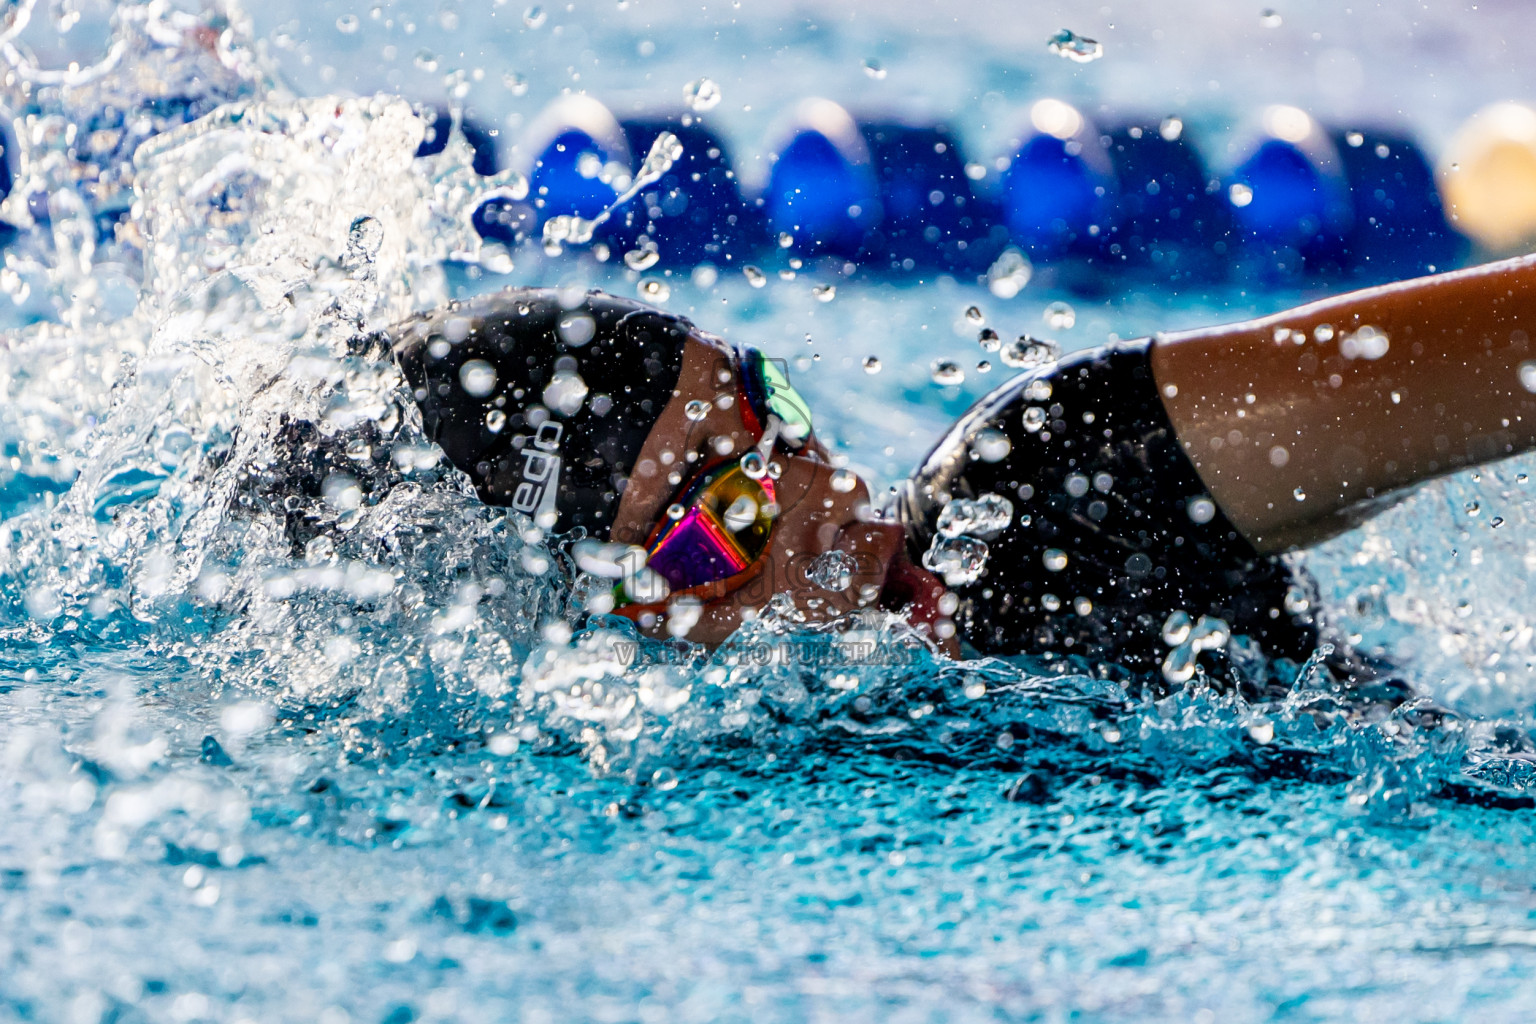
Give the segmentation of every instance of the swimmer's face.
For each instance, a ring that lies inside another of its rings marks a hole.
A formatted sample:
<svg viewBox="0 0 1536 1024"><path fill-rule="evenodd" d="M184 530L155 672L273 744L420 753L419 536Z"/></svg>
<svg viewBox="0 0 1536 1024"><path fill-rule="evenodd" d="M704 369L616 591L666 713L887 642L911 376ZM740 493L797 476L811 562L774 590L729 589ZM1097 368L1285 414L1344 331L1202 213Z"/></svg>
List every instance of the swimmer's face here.
<svg viewBox="0 0 1536 1024"><path fill-rule="evenodd" d="M790 595L798 609L812 620L828 619L876 602L889 563L903 543L901 531L893 524L874 520L867 485L850 474L837 474L825 449L812 435L797 451L775 444L769 458L771 471L776 469L775 502L779 509L762 572L747 584L706 604L701 619L686 638L703 643L720 642L778 592ZM743 456L758 446L740 409L742 368L736 354L716 339L697 333L685 342L680 375L673 395L646 440L622 496L611 532L611 540L643 546L676 496L703 466ZM811 582L805 571L817 556L834 549L850 556L852 567L849 586L831 592ZM665 623L659 620L641 625L660 630Z"/></svg>

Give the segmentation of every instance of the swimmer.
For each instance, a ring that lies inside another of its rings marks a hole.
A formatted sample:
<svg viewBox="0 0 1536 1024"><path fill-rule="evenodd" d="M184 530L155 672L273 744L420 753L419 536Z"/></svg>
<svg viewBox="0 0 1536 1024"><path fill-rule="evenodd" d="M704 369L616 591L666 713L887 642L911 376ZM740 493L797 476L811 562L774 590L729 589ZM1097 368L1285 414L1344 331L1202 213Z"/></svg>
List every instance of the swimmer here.
<svg viewBox="0 0 1536 1024"><path fill-rule="evenodd" d="M1245 323L1105 345L1019 375L980 400L953 425L885 509L875 508L866 483L837 467L815 436L809 411L776 362L699 330L683 318L603 293L514 290L450 306L400 326L390 337L430 434L488 502L521 511L550 532L585 531L577 562L615 581L595 607L631 618L647 633L716 645L781 593L811 622L825 622L867 606L902 611L947 654L1078 656L1139 671L1160 667L1189 634L1219 662L1228 634L1269 658L1299 664L1319 646L1307 584L1280 557L1351 528L1421 480L1536 448L1536 256L1351 293Z"/></svg>

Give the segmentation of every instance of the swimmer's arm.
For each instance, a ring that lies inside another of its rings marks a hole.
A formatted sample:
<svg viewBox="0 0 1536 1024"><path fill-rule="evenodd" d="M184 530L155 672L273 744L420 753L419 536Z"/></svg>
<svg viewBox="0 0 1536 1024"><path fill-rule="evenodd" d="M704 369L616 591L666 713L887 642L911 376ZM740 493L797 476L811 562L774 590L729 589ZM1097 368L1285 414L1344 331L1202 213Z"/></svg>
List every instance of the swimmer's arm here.
<svg viewBox="0 0 1536 1024"><path fill-rule="evenodd" d="M1536 396L1522 381L1522 366L1536 358L1536 257L1528 256L1473 269L1358 291L1261 319L1157 338L1151 356L1154 377L1178 437L1219 507L1260 551L1275 552L1315 543L1346 530L1375 509L1375 500L1428 478L1536 448ZM1536 363L1523 375L1536 390Z"/></svg>

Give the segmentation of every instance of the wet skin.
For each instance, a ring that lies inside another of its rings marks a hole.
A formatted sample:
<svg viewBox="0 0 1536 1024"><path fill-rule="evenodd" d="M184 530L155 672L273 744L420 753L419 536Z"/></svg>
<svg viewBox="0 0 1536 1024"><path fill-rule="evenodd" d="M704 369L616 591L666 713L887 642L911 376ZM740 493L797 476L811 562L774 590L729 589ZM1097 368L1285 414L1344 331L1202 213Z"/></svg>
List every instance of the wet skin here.
<svg viewBox="0 0 1536 1024"><path fill-rule="evenodd" d="M1357 291L1253 321L1161 337L1152 348L1152 367L1165 407L1182 443L1216 503L1260 552L1278 552L1313 544L1346 530L1383 508L1380 499L1432 477L1536 448L1536 398L1526 365L1536 354L1536 257L1527 256L1451 273Z"/></svg>
<svg viewBox="0 0 1536 1024"><path fill-rule="evenodd" d="M733 591L713 584L690 591L704 601L703 613L686 638L703 644L719 644L767 604L774 594L787 593L808 622L826 621L876 603L893 562L900 562L906 536L900 524L873 518L867 484L857 478L850 490L840 491L833 486L834 466L825 448L812 436L798 452L776 443L769 460L783 468L775 484L775 499L780 508L769 547L758 575ZM723 459L738 458L756 447L739 410L738 363L726 344L697 331L685 342L683 363L675 392L646 439L621 498L609 539L644 546L669 505L701 466ZM837 549L853 558L852 580L846 589L834 592L813 585L806 575L807 566L820 554ZM706 402L709 410L702 420L691 420L684 409L693 401ZM665 636L665 615L640 621L646 631ZM946 648L953 642L940 634Z"/></svg>

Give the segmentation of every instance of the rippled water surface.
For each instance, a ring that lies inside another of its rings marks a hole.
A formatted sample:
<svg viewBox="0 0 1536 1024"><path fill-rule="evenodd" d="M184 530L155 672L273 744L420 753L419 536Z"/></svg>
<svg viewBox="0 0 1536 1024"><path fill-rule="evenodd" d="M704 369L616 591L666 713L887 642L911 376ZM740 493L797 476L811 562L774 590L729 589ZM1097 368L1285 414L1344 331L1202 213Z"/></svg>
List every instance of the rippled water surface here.
<svg viewBox="0 0 1536 1024"><path fill-rule="evenodd" d="M1195 4L1013 7L678 5L639 0L530 9L511 3L222 5L40 2L28 26L4 3L6 102L22 119L18 190L0 212L18 231L0 275L8 323L0 358L0 1019L51 1021L774 1020L1524 1020L1536 994L1536 881L1531 757L1536 503L1516 462L1447 480L1309 558L1332 629L1395 666L1423 696L1394 710L1347 698L1309 664L1288 695L1257 705L1197 685L1165 696L1099 667L939 660L890 615L824 634L772 610L715 653L640 641L623 621L582 615L592 582L530 524L482 505L438 457L372 332L453 295L530 282L636 293L638 274L584 255L482 249L467 220L479 197L522 182L474 176L465 144L413 160L423 126L406 100L462 98L512 146L518 129L563 88L587 88L623 110L671 105L704 73L721 85L720 120L748 176L799 79L850 103L955 115L977 147L1007 135L1004 114L1047 90L1081 101L1183 110L1218 155L1254 102L1294 100L1333 116L1420 118L1431 144L1474 108L1536 84L1507 52L1521 9L1302 4L1274 19ZM1301 294L1168 292L1134 281L1067 296L1038 281L1007 301L968 281L847 281L813 268L756 289L738 274L670 275L668 305L711 329L788 357L835 451L882 486L897 480L952 417L1000 376L979 374L973 303L1003 332L1052 334L1064 349L1282 308ZM1101 61L1064 63L1044 46L1065 25L1106 43ZM941 388L930 378L934 359L953 359L967 379ZM97 215L126 210L116 237L97 234ZM1464 84L1471 59L1488 62L1487 82ZM90 131L90 160L70 157L71 140Z"/></svg>

